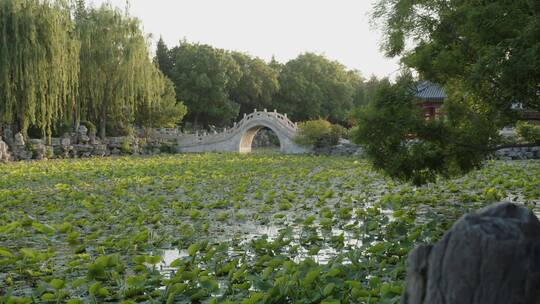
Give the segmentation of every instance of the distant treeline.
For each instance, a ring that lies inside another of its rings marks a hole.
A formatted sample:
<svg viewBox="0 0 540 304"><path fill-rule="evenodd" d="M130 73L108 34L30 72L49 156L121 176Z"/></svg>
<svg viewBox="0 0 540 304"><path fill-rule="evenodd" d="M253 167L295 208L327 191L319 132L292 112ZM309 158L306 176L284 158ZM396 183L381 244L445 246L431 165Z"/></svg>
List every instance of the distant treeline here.
<svg viewBox="0 0 540 304"><path fill-rule="evenodd" d="M157 126L170 125L180 121L186 112L185 105L176 101L173 83L152 63L148 48L148 41L141 29L139 21L122 12L105 5L99 8L87 7L83 0L72 1L4 0L0 2L0 125L8 126L24 133L30 132L44 136L59 135L75 127L83 120L96 125L100 135L123 133L134 124L142 126Z"/></svg>
<svg viewBox="0 0 540 304"><path fill-rule="evenodd" d="M242 53L223 50L207 45L181 41L179 45L169 49L161 38L158 43L154 61L165 75L169 77L175 85L178 100L182 100L188 108L187 121L197 126L224 125L256 109L275 109L287 113L295 120L299 121L321 117L337 123L347 124L348 113L355 107L366 104L381 81L374 77L366 81L358 71L348 69L337 61L331 61L324 56L311 53L304 53L284 64L277 62L274 58L268 63L261 59Z"/></svg>
<svg viewBox="0 0 540 304"><path fill-rule="evenodd" d="M8 127L14 131L38 137L60 136L66 132L74 129L82 122L89 127L95 125L99 136L128 134L133 126L152 127L172 126L181 122L187 112L186 121L193 127L224 126L241 117L242 113L265 108L287 113L296 121L322 117L336 123L347 124L348 113L355 107L366 104L373 94L380 81L374 77L366 81L358 71L348 70L344 65L320 55L305 53L284 64L273 59L269 62L241 53L218 49L211 46L183 41L169 50L161 38L153 62L149 53L150 38L144 35L139 20L106 4L98 8L86 5L84 0L63 1L59 0L0 0L0 129Z"/></svg>

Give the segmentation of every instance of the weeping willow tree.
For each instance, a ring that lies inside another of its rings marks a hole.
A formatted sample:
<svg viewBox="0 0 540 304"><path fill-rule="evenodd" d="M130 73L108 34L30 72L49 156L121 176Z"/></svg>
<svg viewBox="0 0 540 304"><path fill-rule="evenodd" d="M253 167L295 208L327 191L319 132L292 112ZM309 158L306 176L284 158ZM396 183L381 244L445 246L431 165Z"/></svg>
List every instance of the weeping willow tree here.
<svg viewBox="0 0 540 304"><path fill-rule="evenodd" d="M187 113L187 107L181 102L177 102L174 83L169 79L153 64L145 64L143 68L144 77L140 77L147 80L141 82L140 91L138 98L135 121L137 125L148 127L171 127L180 122Z"/></svg>
<svg viewBox="0 0 540 304"><path fill-rule="evenodd" d="M74 26L67 3L63 1L18 0L2 0L0 6L0 124L12 125L17 131L21 131L25 134L30 126L38 128L43 134L50 138L53 126L59 123L72 120L77 101L80 44L74 34Z"/></svg>
<svg viewBox="0 0 540 304"><path fill-rule="evenodd" d="M173 124L180 121L186 113L186 108L176 100L173 85L151 61L148 50L148 44L138 20L106 5L96 8L87 8L84 0L0 0L0 126L7 125L26 134L29 128L38 129L44 136L51 137L53 130L63 127L76 127L82 119L99 125L100 136L105 138L107 127L112 128L116 132L128 129L134 122L144 126L161 126Z"/></svg>
<svg viewBox="0 0 540 304"><path fill-rule="evenodd" d="M147 42L141 30L138 20L111 8L106 5L96 8L86 8L79 6L76 14L78 31L81 40L80 95L79 113L80 117L98 124L100 137L105 138L109 126L116 131L125 129L138 119L140 123L153 125L164 117L151 117L160 114L170 114L174 109L180 121L185 113L181 103L177 104L175 99L171 99L170 92L170 83L152 63L149 56ZM164 113L162 108L168 108L168 112Z"/></svg>

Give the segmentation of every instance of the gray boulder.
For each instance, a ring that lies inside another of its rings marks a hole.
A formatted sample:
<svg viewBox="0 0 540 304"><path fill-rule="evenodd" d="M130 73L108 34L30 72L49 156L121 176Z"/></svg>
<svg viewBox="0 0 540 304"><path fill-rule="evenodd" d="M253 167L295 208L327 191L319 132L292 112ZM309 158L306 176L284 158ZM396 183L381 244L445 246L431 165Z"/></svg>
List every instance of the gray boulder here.
<svg viewBox="0 0 540 304"><path fill-rule="evenodd" d="M0 138L0 161L7 161L10 159L10 155L8 149L8 145L3 141L1 135Z"/></svg>
<svg viewBox="0 0 540 304"><path fill-rule="evenodd" d="M26 143L22 134L22 133L18 132L20 133L15 134L14 139L12 147L11 145L12 157L16 160L28 160L32 158L32 152L27 149Z"/></svg>
<svg viewBox="0 0 540 304"><path fill-rule="evenodd" d="M483 209L476 213L466 215L459 219L440 241L433 245L422 245L411 252L408 259L407 286L401 300L401 304L459 304L463 303L474 304L540 304L540 221L529 209L510 203L500 203Z"/></svg>

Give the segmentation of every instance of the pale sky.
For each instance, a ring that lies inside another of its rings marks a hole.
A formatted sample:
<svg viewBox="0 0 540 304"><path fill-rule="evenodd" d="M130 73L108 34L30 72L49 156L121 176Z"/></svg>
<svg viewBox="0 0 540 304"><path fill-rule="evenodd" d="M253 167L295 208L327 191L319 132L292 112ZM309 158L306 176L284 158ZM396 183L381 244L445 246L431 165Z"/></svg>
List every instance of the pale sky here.
<svg viewBox="0 0 540 304"><path fill-rule="evenodd" d="M274 55L277 60L284 63L304 52L313 52L326 55L330 59L339 61L349 68L359 70L366 78L373 74L379 77L395 77L398 69L398 60L385 58L379 48L380 34L370 27L368 16L373 0L130 0L130 14L141 19L146 33L153 35L153 48L161 35L169 47L175 46L184 38L191 42L198 42L225 49L239 51L268 60ZM99 4L108 2L123 9L126 5L126 0L89 0L90 3Z"/></svg>

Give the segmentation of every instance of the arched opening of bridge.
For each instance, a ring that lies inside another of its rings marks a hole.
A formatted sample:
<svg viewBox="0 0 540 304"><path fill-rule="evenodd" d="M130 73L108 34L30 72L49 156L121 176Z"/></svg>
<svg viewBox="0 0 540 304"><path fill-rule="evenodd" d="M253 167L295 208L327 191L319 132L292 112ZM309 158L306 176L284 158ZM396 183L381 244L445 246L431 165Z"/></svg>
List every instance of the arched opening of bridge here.
<svg viewBox="0 0 540 304"><path fill-rule="evenodd" d="M276 133L270 128L263 126L256 126L247 130L242 137L240 143L239 151L242 153L264 153L275 152L280 151L281 145L280 141Z"/></svg>

